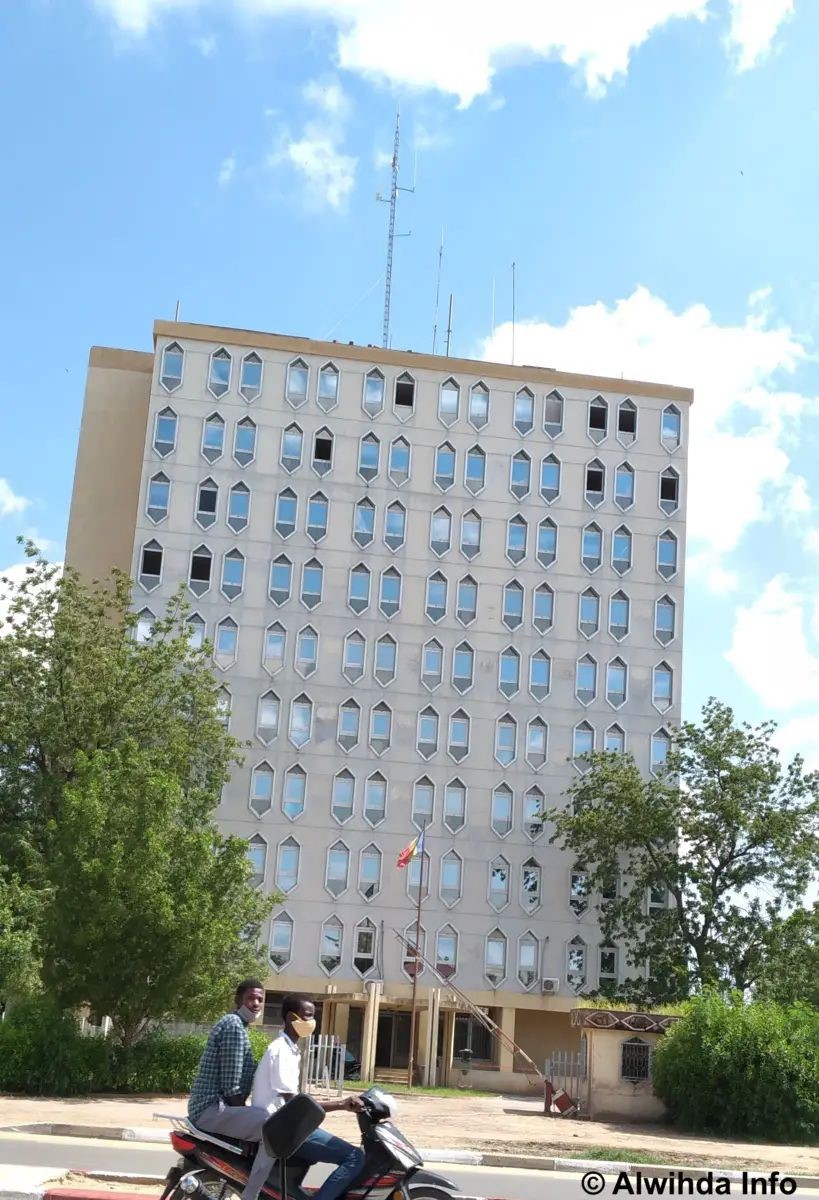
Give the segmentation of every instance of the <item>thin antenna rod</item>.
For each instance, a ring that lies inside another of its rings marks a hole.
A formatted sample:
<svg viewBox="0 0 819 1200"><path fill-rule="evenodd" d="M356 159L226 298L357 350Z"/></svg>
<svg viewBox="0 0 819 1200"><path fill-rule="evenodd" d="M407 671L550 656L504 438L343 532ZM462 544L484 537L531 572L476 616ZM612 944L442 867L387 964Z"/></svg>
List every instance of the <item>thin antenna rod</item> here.
<svg viewBox="0 0 819 1200"><path fill-rule="evenodd" d="M394 150L392 162L392 177L390 198L389 202L390 208L387 253L385 280L385 298L382 343L383 348L389 348L390 334L391 293L396 211L398 187L400 128L400 113L397 112L394 141Z"/></svg>
<svg viewBox="0 0 819 1200"><path fill-rule="evenodd" d="M436 288L432 348L432 355L436 353L439 307L440 288L442 269L442 262L444 247L444 231L442 226L438 260Z"/></svg>
<svg viewBox="0 0 819 1200"><path fill-rule="evenodd" d="M511 330L512 342L511 362L513 366L515 362L515 336L516 314L516 270L515 261L512 264L512 326Z"/></svg>
<svg viewBox="0 0 819 1200"><path fill-rule="evenodd" d="M450 293L449 304L448 323L446 345L446 356L449 358L452 329L453 296L453 293Z"/></svg>
<svg viewBox="0 0 819 1200"><path fill-rule="evenodd" d="M174 321L179 322L181 300L176 301Z"/></svg>

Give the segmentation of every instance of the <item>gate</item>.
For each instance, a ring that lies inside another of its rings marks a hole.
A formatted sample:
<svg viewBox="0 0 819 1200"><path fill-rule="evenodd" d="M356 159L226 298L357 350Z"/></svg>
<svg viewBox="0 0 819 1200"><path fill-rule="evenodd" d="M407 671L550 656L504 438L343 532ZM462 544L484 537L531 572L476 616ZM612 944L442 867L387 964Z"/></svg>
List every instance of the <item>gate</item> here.
<svg viewBox="0 0 819 1200"><path fill-rule="evenodd" d="M302 1090L309 1092L322 1090L328 1094L335 1092L338 1096L342 1095L343 1087L346 1046L335 1035L319 1035L311 1038L302 1062Z"/></svg>
<svg viewBox="0 0 819 1200"><path fill-rule="evenodd" d="M579 1052L565 1051L555 1051L545 1062L544 1073L548 1081L545 1111L547 1115L576 1117L581 1115L587 1103L587 1085L586 1041L584 1037Z"/></svg>

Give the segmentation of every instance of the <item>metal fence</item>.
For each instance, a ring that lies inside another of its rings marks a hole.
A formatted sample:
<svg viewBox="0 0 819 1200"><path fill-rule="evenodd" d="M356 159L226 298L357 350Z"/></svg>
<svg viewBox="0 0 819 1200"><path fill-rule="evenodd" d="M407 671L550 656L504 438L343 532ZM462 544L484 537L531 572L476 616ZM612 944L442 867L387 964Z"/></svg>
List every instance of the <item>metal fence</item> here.
<svg viewBox="0 0 819 1200"><path fill-rule="evenodd" d="M556 1051L545 1061L544 1074L550 1082L555 1093L564 1092L571 1098L573 1109L572 1115L579 1115L585 1109L587 1098L587 1075L586 1048L584 1043L580 1051Z"/></svg>
<svg viewBox="0 0 819 1200"><path fill-rule="evenodd" d="M346 1045L333 1035L320 1035L311 1038L301 1064L302 1075L301 1080L302 1090L309 1092L323 1091L327 1094L335 1093L341 1097L343 1090Z"/></svg>

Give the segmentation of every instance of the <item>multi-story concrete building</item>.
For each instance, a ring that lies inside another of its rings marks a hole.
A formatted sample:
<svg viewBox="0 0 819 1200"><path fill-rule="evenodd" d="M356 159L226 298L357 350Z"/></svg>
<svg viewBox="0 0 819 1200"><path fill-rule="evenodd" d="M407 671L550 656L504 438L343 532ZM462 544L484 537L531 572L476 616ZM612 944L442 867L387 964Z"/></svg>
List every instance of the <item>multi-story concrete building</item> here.
<svg viewBox="0 0 819 1200"><path fill-rule="evenodd" d="M198 325L157 322L154 354L95 348L91 355L68 542L68 560L88 576L105 577L115 564L133 574L143 637L181 580L193 601L192 638L210 640L232 732L253 745L226 788L218 816L225 829L248 839L259 882L284 894L269 928L271 990L335 991L323 1018L368 1064L407 1065L412 963L394 930L414 936L421 859L398 871L399 851L426 825L422 950L538 1062L577 1039L567 1015L578 993L624 973L623 951L603 944L583 871L550 843L542 809L559 804L588 750L628 748L647 773L663 761L680 708L688 389ZM421 1064L471 1039L478 1066L514 1087L512 1056L451 1004L443 990L439 1031L422 1018ZM436 982L428 970L418 978L422 1005Z"/></svg>

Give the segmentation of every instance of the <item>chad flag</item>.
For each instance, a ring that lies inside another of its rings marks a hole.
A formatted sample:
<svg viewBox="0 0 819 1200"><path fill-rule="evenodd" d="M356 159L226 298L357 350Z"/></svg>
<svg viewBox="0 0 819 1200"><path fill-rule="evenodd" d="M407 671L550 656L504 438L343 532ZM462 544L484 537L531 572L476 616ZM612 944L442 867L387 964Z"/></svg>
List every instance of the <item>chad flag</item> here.
<svg viewBox="0 0 819 1200"><path fill-rule="evenodd" d="M413 858L420 856L424 850L424 830L410 843L400 852L396 864L398 868L405 868Z"/></svg>

